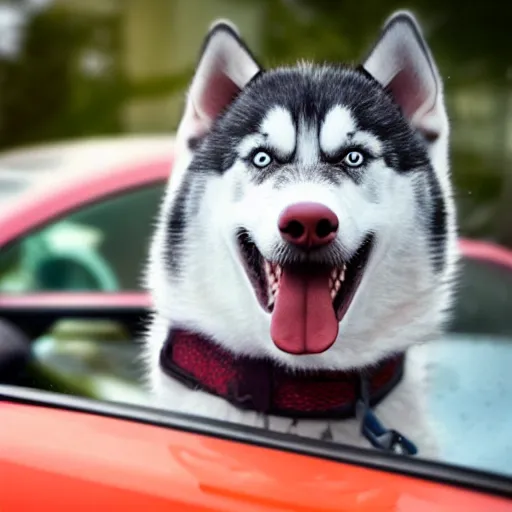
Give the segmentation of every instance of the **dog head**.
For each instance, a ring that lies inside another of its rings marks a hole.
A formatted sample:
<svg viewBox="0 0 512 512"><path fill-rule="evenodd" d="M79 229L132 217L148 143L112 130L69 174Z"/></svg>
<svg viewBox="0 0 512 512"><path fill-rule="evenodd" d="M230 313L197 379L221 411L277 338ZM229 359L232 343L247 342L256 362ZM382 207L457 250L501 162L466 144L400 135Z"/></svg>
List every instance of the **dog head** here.
<svg viewBox="0 0 512 512"><path fill-rule="evenodd" d="M176 157L151 252L148 278L158 316L173 324L209 335L235 353L267 357L295 368L347 368L363 366L436 335L450 302L451 278L456 257L455 220L448 166L448 124L440 77L418 25L411 14L399 11L386 22L380 37L360 67L301 65L264 71L231 24L220 20L210 28L189 92L176 143Z"/></svg>

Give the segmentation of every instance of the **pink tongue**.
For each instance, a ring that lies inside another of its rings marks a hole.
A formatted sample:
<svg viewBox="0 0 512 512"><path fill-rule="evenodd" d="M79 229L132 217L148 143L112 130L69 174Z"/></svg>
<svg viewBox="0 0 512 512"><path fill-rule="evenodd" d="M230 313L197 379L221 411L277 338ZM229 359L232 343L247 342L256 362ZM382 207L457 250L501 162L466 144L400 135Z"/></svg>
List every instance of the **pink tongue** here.
<svg viewBox="0 0 512 512"><path fill-rule="evenodd" d="M283 268L280 280L280 285L271 319L271 336L277 347L286 352L294 354L310 354L324 352L333 344L337 337L339 324L333 306L330 294L329 279L330 273L329 269L317 270L306 274L290 268Z"/></svg>

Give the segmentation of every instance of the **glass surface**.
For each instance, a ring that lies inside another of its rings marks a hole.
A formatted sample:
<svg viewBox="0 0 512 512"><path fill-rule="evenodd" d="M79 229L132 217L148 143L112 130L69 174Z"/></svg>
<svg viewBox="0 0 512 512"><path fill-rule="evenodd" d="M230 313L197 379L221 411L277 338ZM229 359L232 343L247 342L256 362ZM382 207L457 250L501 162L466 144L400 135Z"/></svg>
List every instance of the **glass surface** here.
<svg viewBox="0 0 512 512"><path fill-rule="evenodd" d="M119 195L102 199L96 203L85 205L73 212L32 232L16 241L0 253L0 292L7 294L18 294L38 292L85 291L92 292L112 292L141 290L142 263L146 258L150 235L148 227L153 224L164 189L164 184L125 191Z"/></svg>

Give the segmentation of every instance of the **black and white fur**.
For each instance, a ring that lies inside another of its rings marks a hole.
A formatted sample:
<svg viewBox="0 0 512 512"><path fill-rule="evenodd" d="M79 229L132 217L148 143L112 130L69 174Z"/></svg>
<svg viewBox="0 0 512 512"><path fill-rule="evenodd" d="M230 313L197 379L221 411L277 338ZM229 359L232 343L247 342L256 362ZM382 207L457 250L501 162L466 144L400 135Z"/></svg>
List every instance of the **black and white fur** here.
<svg viewBox="0 0 512 512"><path fill-rule="evenodd" d="M218 21L210 29L189 91L184 114L177 133L176 156L150 252L147 280L154 302L154 314L145 344L151 390L156 404L160 407L308 436L367 446L356 421L293 420L240 411L218 397L187 389L164 374L159 367L159 353L171 324L209 335L233 353L267 357L293 368L349 369L367 366L394 352L409 349L405 378L375 411L389 428L396 428L418 444L420 455L434 458L437 448L424 405L425 367L416 347L439 336L450 306L457 258L456 222L448 160L449 128L440 76L413 15L400 10L387 21L374 48L359 68L301 63L297 67L262 70L230 22ZM270 338L270 314L262 309L242 266L235 236L240 228L246 229L264 257L271 258L283 243L277 229L277 217L284 207L296 201L317 201L331 208L341 220L336 242L342 254L352 255L368 232L374 232L376 241L357 293L340 326L336 342L325 353L297 356L280 351ZM355 144L373 156L364 167L356 170L344 168L328 158ZM251 151L263 144L269 147L286 162L261 170L250 161Z"/></svg>

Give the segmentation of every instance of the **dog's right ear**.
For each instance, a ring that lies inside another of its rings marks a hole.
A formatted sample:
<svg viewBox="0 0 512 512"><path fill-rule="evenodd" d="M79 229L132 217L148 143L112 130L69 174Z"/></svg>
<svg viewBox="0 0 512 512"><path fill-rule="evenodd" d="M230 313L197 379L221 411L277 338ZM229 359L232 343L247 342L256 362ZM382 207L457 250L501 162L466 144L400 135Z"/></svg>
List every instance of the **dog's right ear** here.
<svg viewBox="0 0 512 512"><path fill-rule="evenodd" d="M412 125L426 136L428 140L434 140L447 133L447 121L442 91L443 85L432 55L418 23L413 14L407 11L397 11L388 19L384 25L381 36L363 65L364 69L379 82L392 96Z"/></svg>
<svg viewBox="0 0 512 512"><path fill-rule="evenodd" d="M218 20L212 24L203 44L200 58L188 94L184 115L177 135L184 138L188 143L202 136L209 131L214 120L234 99L244 87L261 69L253 56L239 35L237 28L230 21Z"/></svg>

